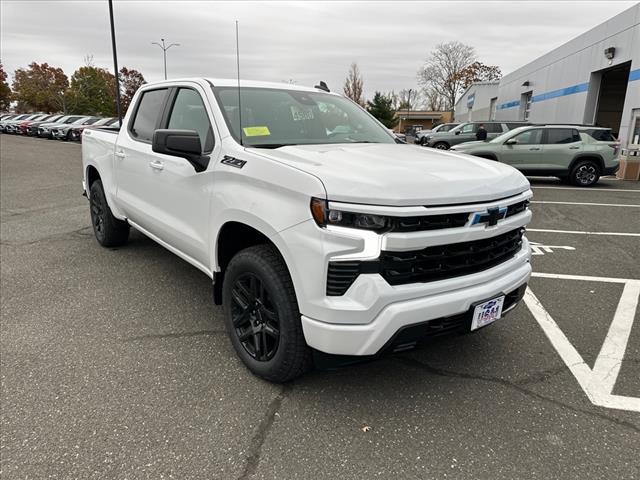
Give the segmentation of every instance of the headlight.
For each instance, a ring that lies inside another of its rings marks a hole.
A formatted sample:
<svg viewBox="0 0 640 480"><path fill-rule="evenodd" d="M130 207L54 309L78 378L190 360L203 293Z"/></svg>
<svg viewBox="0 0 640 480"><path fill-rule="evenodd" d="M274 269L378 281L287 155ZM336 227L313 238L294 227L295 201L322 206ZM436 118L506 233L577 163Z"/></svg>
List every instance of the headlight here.
<svg viewBox="0 0 640 480"><path fill-rule="evenodd" d="M316 198L312 198L310 207L313 218L320 227L324 227L330 225L370 230L379 232L387 230L391 224L390 218L386 216L329 209L325 200Z"/></svg>

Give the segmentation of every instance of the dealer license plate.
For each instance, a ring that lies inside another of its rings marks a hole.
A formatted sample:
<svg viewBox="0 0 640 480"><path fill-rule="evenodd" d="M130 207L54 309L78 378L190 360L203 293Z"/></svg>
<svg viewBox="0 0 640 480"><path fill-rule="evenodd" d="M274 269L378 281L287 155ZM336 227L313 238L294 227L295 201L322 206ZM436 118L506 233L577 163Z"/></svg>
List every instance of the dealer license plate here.
<svg viewBox="0 0 640 480"><path fill-rule="evenodd" d="M501 317L505 297L504 295L484 302L475 306L471 326L471 331L481 328L492 323Z"/></svg>

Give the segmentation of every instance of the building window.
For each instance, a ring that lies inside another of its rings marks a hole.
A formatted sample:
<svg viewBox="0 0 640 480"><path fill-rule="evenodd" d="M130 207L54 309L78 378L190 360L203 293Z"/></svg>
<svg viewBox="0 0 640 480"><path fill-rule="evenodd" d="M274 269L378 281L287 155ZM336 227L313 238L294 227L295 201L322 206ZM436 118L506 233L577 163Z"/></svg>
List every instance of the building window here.
<svg viewBox="0 0 640 480"><path fill-rule="evenodd" d="M532 100L532 91L524 93L521 97L521 117L523 121L528 121L530 117L531 106Z"/></svg>
<svg viewBox="0 0 640 480"><path fill-rule="evenodd" d="M495 97L490 100L490 105L489 120L495 120L497 103L497 97Z"/></svg>

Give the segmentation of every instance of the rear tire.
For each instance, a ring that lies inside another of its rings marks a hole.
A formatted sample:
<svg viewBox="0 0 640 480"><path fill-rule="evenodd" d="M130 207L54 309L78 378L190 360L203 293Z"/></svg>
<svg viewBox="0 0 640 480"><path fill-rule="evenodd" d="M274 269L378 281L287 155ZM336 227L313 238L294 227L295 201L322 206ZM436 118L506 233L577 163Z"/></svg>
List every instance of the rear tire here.
<svg viewBox="0 0 640 480"><path fill-rule="evenodd" d="M580 187L588 187L594 185L599 180L600 174L600 170L598 165L595 161L589 160L582 160L577 163L572 170L570 177L571 183Z"/></svg>
<svg viewBox="0 0 640 480"><path fill-rule="evenodd" d="M287 382L303 374L312 367L311 349L307 346L302 329L301 318L291 278L283 259L272 245L257 245L241 251L232 258L225 272L222 293L225 323L233 346L241 360L252 373L269 381L279 383Z"/></svg>
<svg viewBox="0 0 640 480"><path fill-rule="evenodd" d="M444 150L448 150L450 148L448 144L445 142L438 142L434 144L433 148L438 149Z"/></svg>
<svg viewBox="0 0 640 480"><path fill-rule="evenodd" d="M121 246L127 243L130 228L127 222L118 219L114 217L108 205L101 180L97 180L92 183L89 196L91 217L92 225L97 242L104 247L114 247Z"/></svg>

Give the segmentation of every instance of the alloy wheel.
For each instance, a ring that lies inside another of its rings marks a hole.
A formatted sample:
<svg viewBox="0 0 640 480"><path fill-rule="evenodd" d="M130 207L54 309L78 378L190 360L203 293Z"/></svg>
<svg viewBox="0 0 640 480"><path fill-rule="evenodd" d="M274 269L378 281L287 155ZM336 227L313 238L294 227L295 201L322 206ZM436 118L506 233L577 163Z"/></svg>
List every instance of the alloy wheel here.
<svg viewBox="0 0 640 480"><path fill-rule="evenodd" d="M237 278L232 289L232 302L231 309L233 326L238 339L246 352L255 360L263 362L271 360L277 352L280 340L280 325L278 315L270 294L262 280L253 273L244 273Z"/></svg>
<svg viewBox="0 0 640 480"><path fill-rule="evenodd" d="M583 185L589 185L594 182L597 176L597 172L595 166L591 165L581 165L576 172L575 177L578 182Z"/></svg>

